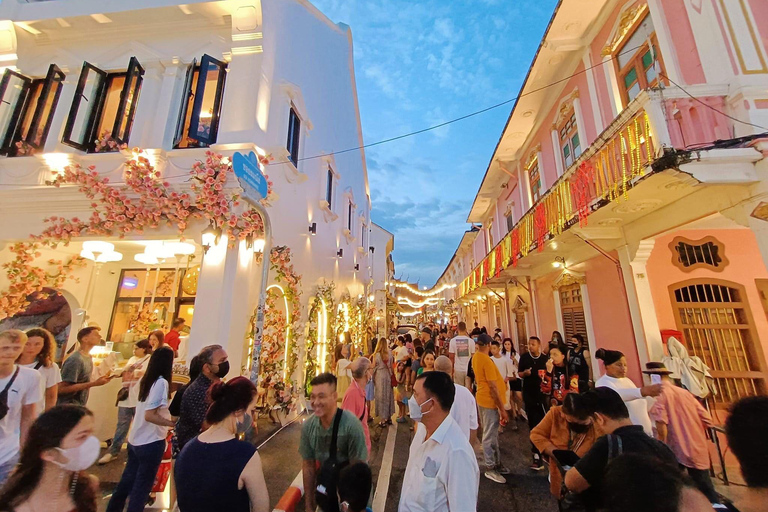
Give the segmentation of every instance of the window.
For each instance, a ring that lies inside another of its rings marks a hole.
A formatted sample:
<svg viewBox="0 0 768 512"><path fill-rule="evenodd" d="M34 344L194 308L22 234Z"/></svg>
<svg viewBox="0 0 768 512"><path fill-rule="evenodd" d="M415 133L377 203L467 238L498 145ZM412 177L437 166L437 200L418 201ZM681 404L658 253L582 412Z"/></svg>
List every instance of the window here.
<svg viewBox="0 0 768 512"><path fill-rule="evenodd" d="M352 232L352 227L353 221L352 217L353 213L353 205L351 201L348 204L348 226L347 228L350 233Z"/></svg>
<svg viewBox="0 0 768 512"><path fill-rule="evenodd" d="M5 71L0 87L0 153L9 156L19 156L30 155L44 147L65 76L56 65L51 64L45 79L32 79L10 70Z"/></svg>
<svg viewBox="0 0 768 512"><path fill-rule="evenodd" d="M722 271L728 263L725 257L723 244L711 236L700 240L695 241L681 237L677 237L669 244L673 254L673 264L677 267L685 272L689 272L699 268L705 268L712 271Z"/></svg>
<svg viewBox="0 0 768 512"><path fill-rule="evenodd" d="M365 248L365 242L366 226L364 222L363 222L361 226L361 230L360 245L363 248Z"/></svg>
<svg viewBox="0 0 768 512"><path fill-rule="evenodd" d="M654 64L658 62L660 69L664 72L663 61L658 50L658 43L650 15L647 15L633 28L634 32L626 40L615 54L615 59L620 86L625 104L631 102L641 91L659 85L659 77Z"/></svg>
<svg viewBox="0 0 768 512"><path fill-rule="evenodd" d="M178 148L207 147L216 142L220 117L227 64L204 54L198 66L196 58L187 69L173 147Z"/></svg>
<svg viewBox="0 0 768 512"><path fill-rule="evenodd" d="M487 241L488 245L487 250L489 253L494 246L493 229L493 218L490 218L488 222L487 233Z"/></svg>
<svg viewBox="0 0 768 512"><path fill-rule="evenodd" d="M565 169L568 169L581 154L580 141L577 126L575 113L572 112L566 119L558 131L559 137Z"/></svg>
<svg viewBox="0 0 768 512"><path fill-rule="evenodd" d="M506 223L507 232L510 232L514 227L515 222L514 221L513 214L510 210L505 217Z"/></svg>
<svg viewBox="0 0 768 512"><path fill-rule="evenodd" d="M755 344L759 342L744 288L738 284L725 281L705 280L692 280L670 286L671 296L678 328L683 333L684 343L692 355L698 356L708 365L715 380L717 394L711 398L717 406L724 406L741 398L765 393L765 364L761 359Z"/></svg>
<svg viewBox="0 0 768 512"><path fill-rule="evenodd" d="M333 181L334 179L334 175L333 171L329 165L327 171L326 198L327 205L329 210L333 211L333 191L334 185Z"/></svg>
<svg viewBox="0 0 768 512"><path fill-rule="evenodd" d="M287 141L287 148L291 162L298 168L299 149L301 121L294 107L292 105L289 114L288 136Z"/></svg>
<svg viewBox="0 0 768 512"><path fill-rule="evenodd" d="M528 169L531 190L531 194L534 202L538 201L541 196L542 190L541 191L542 185L538 161L536 158L532 163Z"/></svg>
<svg viewBox="0 0 768 512"><path fill-rule="evenodd" d="M564 339L568 340L575 334L580 334L587 340L585 315L581 293L581 287L578 283L561 287L559 291L564 332L563 333Z"/></svg>
<svg viewBox="0 0 768 512"><path fill-rule="evenodd" d="M116 150L116 147L100 145L97 141L111 140L118 144L128 144L143 79L144 70L136 58L132 57L126 72L106 72L87 62L83 66L65 127L62 142L83 151L105 151Z"/></svg>

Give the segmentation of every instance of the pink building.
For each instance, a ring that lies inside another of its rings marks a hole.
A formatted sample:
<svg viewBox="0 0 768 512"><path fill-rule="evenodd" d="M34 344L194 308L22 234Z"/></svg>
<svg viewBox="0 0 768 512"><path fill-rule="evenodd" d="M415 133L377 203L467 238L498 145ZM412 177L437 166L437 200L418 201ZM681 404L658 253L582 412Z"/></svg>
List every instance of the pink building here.
<svg viewBox="0 0 768 512"><path fill-rule="evenodd" d="M501 329L519 344L534 334L547 341L555 330L568 337L579 332L588 340L591 354L601 347L622 350L630 360L630 377L640 383L642 364L660 359L666 350L663 332L675 331L689 350L709 364L719 389L713 404L721 408L742 396L768 392L768 177L768 63L768 4L762 0L640 0L623 2L560 0L490 162L467 220L480 230L467 232L440 282L462 283L448 292L460 306L462 320Z"/></svg>

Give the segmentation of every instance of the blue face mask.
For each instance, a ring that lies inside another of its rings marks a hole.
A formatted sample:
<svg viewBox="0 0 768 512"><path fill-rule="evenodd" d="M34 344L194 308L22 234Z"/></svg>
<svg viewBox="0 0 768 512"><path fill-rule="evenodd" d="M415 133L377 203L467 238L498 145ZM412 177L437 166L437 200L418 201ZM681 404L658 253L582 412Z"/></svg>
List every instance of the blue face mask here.
<svg viewBox="0 0 768 512"><path fill-rule="evenodd" d="M408 402L410 417L412 420L417 421L421 420L421 419L424 414L428 414L432 410L425 412L422 411L422 407L427 403L433 399L431 398L419 405L414 395L412 395Z"/></svg>

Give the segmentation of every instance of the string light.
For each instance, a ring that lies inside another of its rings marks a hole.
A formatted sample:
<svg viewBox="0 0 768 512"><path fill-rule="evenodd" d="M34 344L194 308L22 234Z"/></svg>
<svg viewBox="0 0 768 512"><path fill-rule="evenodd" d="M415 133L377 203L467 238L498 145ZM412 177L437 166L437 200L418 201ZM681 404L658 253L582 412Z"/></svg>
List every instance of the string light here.
<svg viewBox="0 0 768 512"><path fill-rule="evenodd" d="M409 283L399 282L395 281L388 284L401 288L404 288L414 294L418 295L422 297L429 297L440 293L447 289L455 288L457 286L454 284L444 284L438 288L433 288L429 290L423 291L413 287Z"/></svg>
<svg viewBox="0 0 768 512"><path fill-rule="evenodd" d="M288 299L283 289L280 285L275 284L268 286L266 292L273 288L279 289L282 294L284 301L286 311L286 315L285 352L283 370L283 380L285 383L287 376L287 371L288 359L290 343L290 338L291 314L289 306Z"/></svg>
<svg viewBox="0 0 768 512"><path fill-rule="evenodd" d="M430 306L438 304L440 300L444 300L442 297L438 298L428 298L421 302L415 302L406 297L398 297L398 304L406 304L411 307L419 309L426 305Z"/></svg>

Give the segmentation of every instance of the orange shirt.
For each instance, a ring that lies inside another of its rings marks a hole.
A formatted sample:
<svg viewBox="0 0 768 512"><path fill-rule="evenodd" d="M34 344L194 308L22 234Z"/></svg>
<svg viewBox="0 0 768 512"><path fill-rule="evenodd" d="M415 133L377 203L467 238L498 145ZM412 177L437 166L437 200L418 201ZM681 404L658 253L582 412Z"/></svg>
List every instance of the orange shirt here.
<svg viewBox="0 0 768 512"><path fill-rule="evenodd" d="M498 408L494 400L490 390L489 382L495 382L497 390L503 403L504 400L506 384L496 365L488 355L478 351L474 353L472 360L472 367L474 371L477 388L476 399L478 405L485 408L492 409Z"/></svg>

